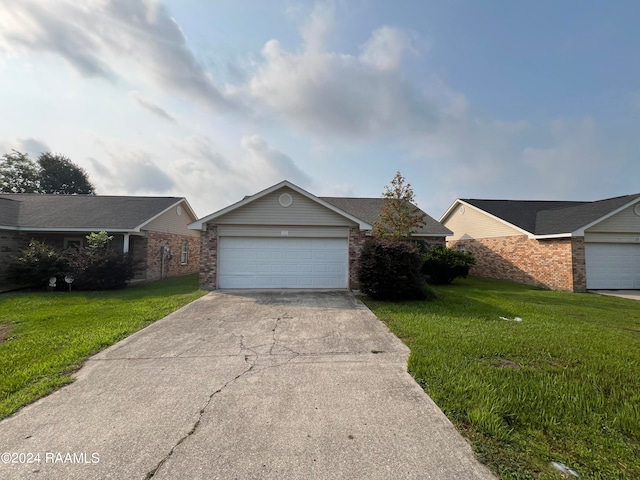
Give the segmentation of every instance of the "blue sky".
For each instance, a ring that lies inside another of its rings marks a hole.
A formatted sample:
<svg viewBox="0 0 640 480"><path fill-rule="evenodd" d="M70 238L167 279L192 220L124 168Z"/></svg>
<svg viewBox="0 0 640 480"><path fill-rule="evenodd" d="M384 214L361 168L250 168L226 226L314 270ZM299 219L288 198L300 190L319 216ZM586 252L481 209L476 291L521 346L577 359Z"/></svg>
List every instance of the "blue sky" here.
<svg viewBox="0 0 640 480"><path fill-rule="evenodd" d="M640 32L637 27L640 5L637 1L433 1L337 0L333 1L251 0L116 0L4 0L0 6L0 154L16 149L36 157L42 150L62 153L87 170L99 194L184 195L201 217L286 178L316 195L379 196L398 170L412 183L419 205L437 219L457 197L589 200L640 192Z"/></svg>

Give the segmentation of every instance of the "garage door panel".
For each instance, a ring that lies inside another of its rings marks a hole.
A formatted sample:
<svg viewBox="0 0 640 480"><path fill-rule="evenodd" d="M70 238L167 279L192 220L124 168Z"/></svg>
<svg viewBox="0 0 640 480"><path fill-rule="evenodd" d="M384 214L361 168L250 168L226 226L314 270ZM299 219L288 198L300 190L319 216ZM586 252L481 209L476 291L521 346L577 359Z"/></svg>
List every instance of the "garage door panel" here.
<svg viewBox="0 0 640 480"><path fill-rule="evenodd" d="M221 237L219 246L218 273L218 284L220 288L346 288L348 283L348 243L346 238L265 238Z"/></svg>
<svg viewBox="0 0 640 480"><path fill-rule="evenodd" d="M587 243L585 249L587 280L587 289L640 289L640 244Z"/></svg>

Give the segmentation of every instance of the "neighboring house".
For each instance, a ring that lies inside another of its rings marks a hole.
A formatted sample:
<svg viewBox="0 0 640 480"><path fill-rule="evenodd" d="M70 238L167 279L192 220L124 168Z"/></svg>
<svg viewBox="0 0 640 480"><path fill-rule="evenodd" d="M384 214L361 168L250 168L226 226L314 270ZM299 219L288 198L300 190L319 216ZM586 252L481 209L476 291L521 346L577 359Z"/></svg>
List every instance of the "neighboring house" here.
<svg viewBox="0 0 640 480"><path fill-rule="evenodd" d="M33 240L38 240L61 249L73 248L84 243L87 235L93 232L105 231L114 237L111 245L120 251L131 253L136 260L141 260L144 267L137 275L136 279L150 281L197 272L199 267L199 233L188 229L188 225L197 218L185 198L173 197L152 197L30 194L0 194L0 285L9 283L6 272L7 263Z"/></svg>
<svg viewBox="0 0 640 480"><path fill-rule="evenodd" d="M192 223L189 227L202 232L200 284L203 289L235 288L357 288L357 265L360 250L376 219L383 201L379 198L351 198L317 197L287 181L284 181ZM428 215L424 227L414 233L415 237L432 244L444 245L446 235L452 233Z"/></svg>
<svg viewBox="0 0 640 480"><path fill-rule="evenodd" d="M581 292L591 289L640 289L640 193L590 202L562 201L534 201L457 199L439 220L454 233L447 238L449 246L466 250L475 256L477 263L470 274L524 283L551 289Z"/></svg>

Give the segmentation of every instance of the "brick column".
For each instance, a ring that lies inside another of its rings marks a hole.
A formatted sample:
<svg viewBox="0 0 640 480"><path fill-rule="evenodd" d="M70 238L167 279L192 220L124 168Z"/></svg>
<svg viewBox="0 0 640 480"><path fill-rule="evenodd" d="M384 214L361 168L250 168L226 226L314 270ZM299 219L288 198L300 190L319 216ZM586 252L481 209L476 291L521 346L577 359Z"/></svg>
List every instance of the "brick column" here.
<svg viewBox="0 0 640 480"><path fill-rule="evenodd" d="M358 274L360 255L361 250L366 240L365 232L361 230L356 226L349 228L349 246L348 244L349 252L349 288L354 289L359 288Z"/></svg>
<svg viewBox="0 0 640 480"><path fill-rule="evenodd" d="M202 232L201 237L200 266L200 288L204 290L213 290L217 289L217 277L218 243L218 227L214 224L206 224L206 230Z"/></svg>
<svg viewBox="0 0 640 480"><path fill-rule="evenodd" d="M585 292L587 288L586 277L586 262L584 237L572 237L571 246L572 250L573 280L573 292Z"/></svg>

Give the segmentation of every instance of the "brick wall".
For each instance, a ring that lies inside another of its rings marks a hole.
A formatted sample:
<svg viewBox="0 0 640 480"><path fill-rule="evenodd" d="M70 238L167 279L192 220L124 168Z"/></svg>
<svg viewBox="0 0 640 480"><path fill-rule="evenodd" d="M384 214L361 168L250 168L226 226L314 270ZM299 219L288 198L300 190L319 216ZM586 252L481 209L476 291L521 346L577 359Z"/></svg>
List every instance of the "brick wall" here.
<svg viewBox="0 0 640 480"><path fill-rule="evenodd" d="M581 239L564 238L537 240L530 239L525 235L516 236L450 241L449 246L455 249L457 244L463 244L467 252L471 253L476 258L476 265L471 269L470 274L483 277L506 280L555 290L576 291L583 291L586 286L586 278L584 258L584 243Z"/></svg>
<svg viewBox="0 0 640 480"><path fill-rule="evenodd" d="M200 265L200 245L197 237L167 233L149 231L147 234L146 257L146 281L152 281L184 275L198 272ZM187 264L181 265L181 253L183 240L188 242L188 259ZM166 256L163 264L161 249L164 245L170 248L171 259Z"/></svg>
<svg viewBox="0 0 640 480"><path fill-rule="evenodd" d="M206 231L201 232L200 243L200 288L204 290L215 290L217 287L217 271L218 239L218 230L217 225L206 224Z"/></svg>
<svg viewBox="0 0 640 480"><path fill-rule="evenodd" d="M359 288L358 272L359 268L360 253L366 240L365 232L361 231L358 227L350 227L349 232L349 243L348 247L349 251L349 288L355 289Z"/></svg>
<svg viewBox="0 0 640 480"><path fill-rule="evenodd" d="M587 283L586 280L586 263L585 250L584 237L572 237L571 241L573 262L573 290L576 292L585 292Z"/></svg>

